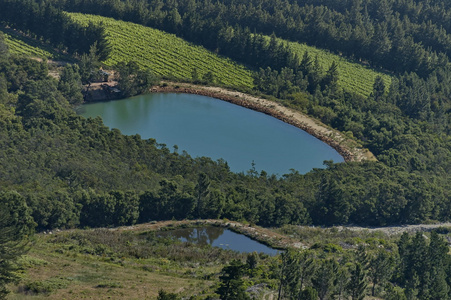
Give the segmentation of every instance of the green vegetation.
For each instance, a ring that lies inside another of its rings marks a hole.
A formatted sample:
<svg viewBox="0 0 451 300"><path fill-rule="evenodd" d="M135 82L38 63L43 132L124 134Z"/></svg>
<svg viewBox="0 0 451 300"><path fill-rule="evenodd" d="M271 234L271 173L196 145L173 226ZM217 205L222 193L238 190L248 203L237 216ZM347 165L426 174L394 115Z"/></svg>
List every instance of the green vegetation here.
<svg viewBox="0 0 451 300"><path fill-rule="evenodd" d="M12 54L21 55L46 59L53 59L57 57L57 53L53 51L46 49L43 47L36 44L34 45L31 44L30 41L20 37L7 34L5 34L5 41L9 48Z"/></svg>
<svg viewBox="0 0 451 300"><path fill-rule="evenodd" d="M0 192L0 299L4 299L9 292L6 287L8 283L16 281L20 278L17 273L18 268L17 261L20 256L26 253L27 240L34 230L34 223L30 215L30 211L27 206L26 202L22 199L18 193L12 192Z"/></svg>
<svg viewBox="0 0 451 300"><path fill-rule="evenodd" d="M132 298L155 297L164 293L160 291L177 291L177 296L211 295L218 286L212 283L217 279L222 266L233 260L244 261L247 256L216 248L187 245L171 239L156 237L155 231L122 231L97 229L95 230L78 230L70 232L54 232L48 235L40 234L29 254L20 261L22 268L26 270L26 274L15 290L16 295L12 295L11 299L29 297L44 296L50 299L93 297L98 298L103 295ZM261 282L271 283L275 287L275 279L262 279L271 273L272 259L264 255L254 257L255 262L252 266L252 273L246 273L246 284ZM253 274L253 280L248 280L248 274Z"/></svg>
<svg viewBox="0 0 451 300"><path fill-rule="evenodd" d="M450 221L451 177L451 68L448 61L451 56L451 8L449 1L359 0L304 0L295 2L274 0L219 0L212 4L195 0L153 1L142 0L116 1L47 0L43 1L4 0L0 2L0 20L5 24L81 58L79 66L66 65L59 80L49 77L47 64L10 54L0 35L0 213L0 249L1 293L5 293L4 285L15 279L16 262L34 224L39 231L57 228L108 227L171 219L224 218L291 231L293 238L307 234L293 225L325 225L354 224L376 226L444 221ZM80 291L75 298L126 289L143 274L123 272L128 264L133 269L145 262L140 272L158 271L195 284L186 294L206 298L215 292L230 296L227 285L232 283L240 293L236 297L246 297L242 289L255 283L264 283L282 298L361 298L369 294L388 299L451 299L451 272L449 246L438 234L403 236L393 241L376 235L368 238L350 235L338 242L329 237L338 229L330 229L329 235L313 243L302 240L308 250L292 252L261 263L263 272L254 274L247 269L256 269L254 258L244 267L244 258L223 252L208 256L206 250L164 241L124 235L93 234L76 230L39 239L36 245L42 253L24 261L33 266L22 283L24 291L52 295L69 288L75 282ZM155 140L123 135L118 131L106 128L100 119L85 119L73 113L73 106L81 102L80 83L89 81L97 60L133 58L137 61L118 64L122 83L130 94L145 91L154 78L148 70L139 70L148 46L159 40L171 42L149 57L155 72L174 78L211 81L248 88L253 84L250 71L227 60L219 69L208 69L202 60L214 67L212 53L218 53L255 69L255 91L278 97L288 105L298 108L357 139L377 156L378 162L335 164L325 161L325 169L302 174L294 171L279 178L266 173L233 174L224 162L172 152ZM318 46L393 72L390 84L383 77L376 77L370 94L349 85L349 89L341 89L339 60L322 67L312 52L297 58L275 35L286 39ZM62 10L102 14L168 31L214 52L209 52L141 26L92 16L74 15L84 26L67 16ZM171 298L180 281L168 280L169 294L154 289L150 295ZM56 275L55 269L63 269L66 263L66 272L75 276ZM103 276L108 269L121 270L114 276ZM55 258L64 256L66 262L60 265ZM140 47L127 37L143 41ZM192 278L203 278L199 286ZM160 288L166 285L155 279ZM78 268L70 267L74 259Z"/></svg>
<svg viewBox="0 0 451 300"><path fill-rule="evenodd" d="M0 2L0 19L3 27L10 28L17 30L32 38L43 42L71 55L78 56L88 53L93 45L96 44L97 54L101 59L107 59L109 52L109 47L105 40L104 28L89 23L89 26L83 27L72 20L62 11L52 6L39 4L33 1L22 1L8 0Z"/></svg>
<svg viewBox="0 0 451 300"><path fill-rule="evenodd" d="M382 77L386 87L390 87L392 76L390 75L375 71L375 69L360 63L354 62L342 56L317 48L296 42L288 42L280 39L281 42L287 42L289 47L298 57L302 58L306 51L312 59L318 58L319 64L322 68L326 70L331 66L333 62L336 62L338 66L338 85L347 91L351 91L365 97L369 96L373 90L373 85L375 80L378 76Z"/></svg>
<svg viewBox="0 0 451 300"><path fill-rule="evenodd" d="M15 295L11 295L11 299L44 296L48 299L79 299L85 297L101 298L106 296L139 299L149 298L154 300L160 290L175 292L180 296L188 297L197 294L212 293L215 287L214 281L223 264L234 259L245 260L246 255L207 246L201 247L191 244L184 244L172 239L157 237L154 231L120 231L104 229L78 230L70 232L54 232L50 234L40 234L35 241L31 250L20 263L26 271L20 283L16 284ZM262 255L263 259L270 260L268 256Z"/></svg>
<svg viewBox="0 0 451 300"><path fill-rule="evenodd" d="M18 190L33 210L32 215L40 230L59 227L128 225L151 220L194 218L224 218L246 221L264 226L281 226L287 224L310 224L331 225L351 223L366 225L385 225L449 220L446 203L449 195L450 140L446 138L448 110L447 86L451 78L446 76L447 69L438 70L426 81L413 74L406 74L392 81L390 92L386 94L383 79L376 81L372 95L366 98L337 88L337 64L332 64L323 76L319 77L312 57L300 61L296 74L288 67L268 72L265 80L286 95L285 101L304 110L336 128L349 132L377 155L380 163L336 164L326 163L327 168L302 175L294 171L280 179L266 173L232 174L224 161L214 162L205 158L192 159L188 154L172 153L154 140L143 141L138 137L122 136L119 131L106 129L99 119L87 120L75 115L70 106L81 102L80 83L92 74L90 59L98 56L96 50L81 59L80 67L67 66L59 83L48 77L47 66L38 62L6 55L2 56L2 97L3 133L0 137L3 150L1 176L4 190ZM125 76L121 81L130 94L145 90L145 86L154 79L145 71L139 76L132 75L138 70L134 62L119 68ZM277 63L284 62L283 46L272 36L269 43L253 42L256 51ZM209 191L195 188L202 172L208 177L204 185ZM235 39L242 37L237 30Z"/></svg>
<svg viewBox="0 0 451 300"><path fill-rule="evenodd" d="M154 29L131 23L98 16L79 14L69 14L73 19L85 25L91 22L97 24L102 23L105 27L107 38L112 48L110 57L102 63L108 66L113 66L120 62L136 61L141 68L149 68L156 74L168 78L180 80L191 78L194 71L196 71L200 79L210 72L213 76L213 82L230 86L249 88L253 86L252 72L241 65L208 51L202 47L193 45L174 35Z"/></svg>
<svg viewBox="0 0 451 300"><path fill-rule="evenodd" d="M202 78L211 71L215 83L238 87L252 87L251 73L240 65L228 60L220 59L217 55L202 48L188 43L172 34L168 34L158 30L127 22L123 22L98 16L72 13L71 17L85 25L91 22L96 24L103 23L109 36L108 40L112 46L112 53L108 60L104 61L105 65L112 66L122 61L134 60L142 67L149 68L157 74L164 77L180 79L192 78L194 69L197 73L198 78ZM317 57L321 66L326 69L335 61L338 65L339 79L338 84L343 88L357 93L363 96L368 96L372 91L374 81L377 76L381 76L388 87L391 82L391 76L376 71L359 63L352 62L342 57L327 51L294 42L289 42L279 39L279 43L288 43L291 52L301 58L306 50L313 59ZM264 37L269 43L269 36Z"/></svg>
<svg viewBox="0 0 451 300"><path fill-rule="evenodd" d="M158 236L159 228L170 230L174 228L170 222L140 225L134 228L79 230L43 233L36 238L30 252L18 262L23 274L20 282L10 286L13 291L9 299L34 299L39 296L48 299L79 299L85 297L98 298L105 297L134 299L147 297L151 299L211 299L220 295L222 299L247 299L251 294L260 299L275 297L282 299L319 299L343 298L362 299L370 296L379 299L404 299L413 295L430 295L432 299L448 299L448 291L445 276L450 265L445 238L449 238L449 230L441 229L444 234L439 234L435 231L410 234L388 235L382 231L352 230L344 228L312 228L293 226L286 226L276 230L289 237L294 242L301 242L303 249L292 248L280 255L272 257L258 253L241 254L228 250L182 242L177 240ZM265 234L270 236L274 233L265 229Z"/></svg>

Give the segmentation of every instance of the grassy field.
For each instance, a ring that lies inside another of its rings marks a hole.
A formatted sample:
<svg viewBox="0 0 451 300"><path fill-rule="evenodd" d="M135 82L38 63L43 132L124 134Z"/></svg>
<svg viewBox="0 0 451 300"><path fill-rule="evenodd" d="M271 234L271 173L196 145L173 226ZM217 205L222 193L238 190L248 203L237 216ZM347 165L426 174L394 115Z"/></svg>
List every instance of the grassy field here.
<svg viewBox="0 0 451 300"><path fill-rule="evenodd" d="M11 293L7 299L156 299L160 289L177 294L181 297L200 296L191 299L204 299L208 296L212 296L218 285L221 269L232 260L246 261L247 254L208 246L201 246L194 243L183 243L173 238L161 237L156 233L160 230L168 230L180 227L198 227L199 221L167 221L110 229L71 230L37 234L31 244L30 251L19 262L22 269L20 282L9 286ZM262 292L267 295L273 294L277 281L272 274L272 266L279 261L280 257L261 254L258 259L258 267L253 270L251 279L248 272L246 276L247 286L258 284L263 282L273 287ZM270 230L258 227L251 231L248 226L234 222L234 224L250 234L264 234L268 239L284 237ZM210 219L203 224L212 224ZM221 225L222 221L216 220Z"/></svg>
<svg viewBox="0 0 451 300"><path fill-rule="evenodd" d="M325 71L329 68L334 60L338 65L339 78L338 82L340 86L349 91L353 91L362 96L369 96L372 91L374 81L377 76L381 76L387 88L391 82L391 76L387 74L377 71L366 66L365 65L350 61L338 55L330 53L330 52L306 45L294 42L288 42L283 40L293 52L297 54L301 60L306 50L312 59L317 57L320 64Z"/></svg>
<svg viewBox="0 0 451 300"><path fill-rule="evenodd" d="M60 231L49 234L41 233L35 236L28 254L21 259L20 264L23 269L20 282L9 286L12 293L7 299L156 299L160 289L186 297L198 295L200 300L213 295L219 281L220 270L234 258L245 262L247 255L208 246L200 246L157 236L156 231L160 229L167 230L190 225L188 221L165 221L112 229L97 229ZM259 233L261 237L295 241L308 248L332 249L341 252L354 251L355 245L362 243L375 246L382 244L389 249L398 235L390 236L381 231L356 230L287 226L277 229L270 229L241 225L243 230L253 234ZM246 286L264 283L268 286L259 299L274 299L277 293L278 281L276 265L280 264L280 256L260 255L258 265L253 276L245 275ZM192 221L192 226L197 226L198 221Z"/></svg>
<svg viewBox="0 0 451 300"><path fill-rule="evenodd" d="M229 59L217 55L209 51L202 47L191 44L176 36L162 31L128 22L119 21L109 18L83 14L75 14L71 13L70 16L78 22L85 24L89 22L97 23L101 22L105 25L109 40L112 46L112 52L110 58L104 62L108 66L112 66L121 61L127 61L134 60L142 67L152 69L156 74L166 77L180 79L191 78L193 70L196 68L200 78L208 72L212 73L217 83L224 84L230 86L239 86L250 88L253 86L252 72L242 65L236 63Z"/></svg>
<svg viewBox="0 0 451 300"><path fill-rule="evenodd" d="M213 282L208 278L219 273L221 266L220 262L224 259L229 259L226 254L211 250L211 255L216 257L218 261L202 259L207 256L208 249L200 250L193 247L182 247L169 241L158 241L153 237L134 234L129 232L121 233L104 229L102 230L78 230L48 234L39 234L36 238L29 253L21 261L25 271L21 274L22 279L18 285L9 287L13 292L7 299L155 299L160 289L186 296L207 292L211 292ZM195 256L199 253L198 257L189 262L180 258L185 255ZM166 254L169 250L173 254Z"/></svg>

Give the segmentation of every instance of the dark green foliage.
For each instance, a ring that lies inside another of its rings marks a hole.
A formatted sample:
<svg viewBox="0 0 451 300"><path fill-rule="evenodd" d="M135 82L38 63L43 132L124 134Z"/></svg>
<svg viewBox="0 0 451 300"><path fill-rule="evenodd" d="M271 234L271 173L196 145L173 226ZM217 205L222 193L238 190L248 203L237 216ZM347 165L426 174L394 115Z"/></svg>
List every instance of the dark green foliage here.
<svg viewBox="0 0 451 300"><path fill-rule="evenodd" d="M337 82L339 77L338 66L335 61L334 61L329 68L326 73L322 81L322 86L327 87L330 89L337 89Z"/></svg>
<svg viewBox="0 0 451 300"><path fill-rule="evenodd" d="M209 190L211 182L206 173L200 173L198 179L196 187L197 201L197 218L201 218L206 215L202 212L205 210L205 198L209 195L210 191Z"/></svg>
<svg viewBox="0 0 451 300"><path fill-rule="evenodd" d="M66 65L63 70L61 77L58 83L58 90L60 91L70 104L75 106L80 105L83 101L83 96L81 92L82 86L81 78L78 65Z"/></svg>
<svg viewBox="0 0 451 300"><path fill-rule="evenodd" d="M389 285L386 292L386 299L389 300L407 300L407 298L405 294L403 289L398 287L394 287L390 285Z"/></svg>
<svg viewBox="0 0 451 300"><path fill-rule="evenodd" d="M451 160L449 132L451 78L448 68L433 68L435 58L431 53L431 72L405 73L396 79L388 89L379 78L375 81L373 95L366 99L335 88L337 69L335 63L323 70L316 59L305 53L302 58L294 57L274 34L267 40L259 33L265 31L262 21L267 16L266 25L281 33L280 27L269 26L277 19L264 1L259 15L245 3L255 22L245 24L240 12L230 12L226 19L236 17L235 22L209 21L210 14L229 12L229 7L220 2L215 6L200 6L195 1L190 8L181 0L177 7L162 5L160 14L145 14L146 9L153 7L154 3L146 4L136 0L142 10L138 13L131 6L129 11L114 16L160 26L170 26L177 33L208 45L212 48L261 69L256 80L263 91L285 98L284 103L301 109L356 138L376 155L380 162L329 164L326 170L315 170L303 176L294 172L279 178L265 174L232 174L225 163L173 153L153 140L143 141L137 136L124 138L117 130L110 131L97 119L85 120L74 115L70 110L70 103L79 103L80 95L76 90L79 83L76 67L67 66L59 83L48 77L45 64L25 59L2 57L0 83L2 136L0 134L2 164L1 177L5 189L22 191L33 209L33 215L41 228L56 226L108 226L144 221L177 218L210 217L243 220L265 226L281 226L285 224L310 224L331 225L351 223L369 225L386 225L398 223L416 223L432 220L449 221L449 187ZM349 6L348 15L335 3L322 1L324 14L320 14L318 6L294 6L299 14L291 23L289 34L297 37L300 29L310 33L299 37L317 40L318 45L325 43L335 17L342 17L343 44L355 38L354 44L372 47L378 43L380 55L399 46L391 35L392 29L402 35L402 26L374 25L372 19L394 25L399 25L393 17L401 9L390 0L381 14L375 3ZM121 90L126 96L144 92L154 81L153 75L131 62L119 64ZM100 56L102 40L97 38L95 43L89 45L90 53L81 56L80 71L82 81L89 82ZM88 7L82 2L57 1L66 8L110 14L118 13L124 2L94 3ZM132 203L139 199L139 209L117 205L117 192L133 194ZM99 204L106 214L94 222L89 220ZM199 190L199 174L205 174L210 183L207 189ZM291 12L286 11L287 15L278 15L282 29ZM11 0L4 3L11 12L17 3ZM383 46L385 30L389 35L388 48ZM370 53L361 53L358 46L355 57L367 57ZM118 217L116 211L127 212L124 220ZM48 11L58 14L58 9L48 5ZM102 31L89 25L86 32ZM377 38L371 34L371 28L379 33ZM196 17L205 14L209 17L204 19ZM287 10L276 1L275 6ZM65 203L64 210L56 203ZM319 27L323 32L314 34Z"/></svg>
<svg viewBox="0 0 451 300"><path fill-rule="evenodd" d="M306 250L298 252L289 250L281 254L282 258L282 263L279 278L279 298L286 298L293 299L305 297L309 297L317 293L315 289L311 288L311 281L316 271L317 262L314 256L314 251Z"/></svg>
<svg viewBox="0 0 451 300"><path fill-rule="evenodd" d="M301 300L314 300L318 299L318 295L317 291L313 288L312 287L308 287L302 290L298 299Z"/></svg>
<svg viewBox="0 0 451 300"><path fill-rule="evenodd" d="M337 261L332 258L330 259L325 259L318 262L319 264L317 271L315 275L312 279L312 284L314 289L318 292L318 296L320 300L324 300L329 299L330 295L334 293L336 281L336 277L338 273L338 269L339 267Z"/></svg>
<svg viewBox="0 0 451 300"><path fill-rule="evenodd" d="M30 216L30 211L23 197L19 194L15 192L1 192L0 195L0 299L5 299L8 292L5 285L18 279L16 271L19 267L15 263L20 256L26 253L27 240L33 231L35 224Z"/></svg>
<svg viewBox="0 0 451 300"><path fill-rule="evenodd" d="M132 225L137 222L139 215L139 198L137 194L133 192L111 191L113 192L97 194L92 189L86 192L82 192L78 200L82 207L80 214L80 221L84 226L97 227L104 227L113 225L117 226Z"/></svg>
<svg viewBox="0 0 451 300"><path fill-rule="evenodd" d="M448 251L448 247L443 239L436 233L432 231L429 243L427 242L427 238L419 231L412 239L407 234L403 234L398 243L399 253L401 261L398 267L399 272L397 281L403 286L405 286L405 293L407 297L415 296L421 299L448 299L449 287L449 265L450 263Z"/></svg>
<svg viewBox="0 0 451 300"><path fill-rule="evenodd" d="M281 254L282 261L279 272L279 280L278 299L291 298L295 297L297 290L298 283L297 278L298 257L294 251L286 251Z"/></svg>
<svg viewBox="0 0 451 300"><path fill-rule="evenodd" d="M165 290L160 290L157 297L157 300L177 300L181 298L177 295L177 294L164 291Z"/></svg>
<svg viewBox="0 0 451 300"><path fill-rule="evenodd" d="M247 255L246 262L246 267L251 271L257 268L259 258L258 257L258 253L256 252L252 252Z"/></svg>
<svg viewBox="0 0 451 300"><path fill-rule="evenodd" d="M98 43L98 54L103 60L108 57L110 49L105 37L105 33L104 28L91 24L85 28L71 20L62 10L51 5L50 2L40 3L34 1L14 0L8 0L0 2L0 20L6 24L27 33L30 33L39 38L50 41L54 47L58 47L72 54L79 54L88 53L89 49L94 43Z"/></svg>
<svg viewBox="0 0 451 300"><path fill-rule="evenodd" d="M376 288L379 285L383 285L390 279L393 274L395 263L394 256L384 249L376 251L376 254L369 260L368 271L367 276L369 277L373 284L371 291L372 296L374 297Z"/></svg>
<svg viewBox="0 0 451 300"><path fill-rule="evenodd" d="M244 282L241 278L244 274L245 265L243 265L240 261L234 260L228 265L224 267L221 272L219 279L221 283L219 287L216 291L222 300L243 300L250 299L248 295L246 294L244 286Z"/></svg>
<svg viewBox="0 0 451 300"><path fill-rule="evenodd" d="M350 222L358 224L377 225L423 221L429 219L448 220L445 203L449 196L446 183L448 163L446 146L449 140L429 138L416 123L403 123L384 117L376 111L363 117L353 113L355 120L361 118L374 129L369 132L372 147L380 148L380 158L387 164L369 162L365 163L329 164L327 169L314 171L304 176L294 172L279 179L265 174L232 174L224 162L216 162L203 158L193 159L186 154L171 153L168 149L152 140L142 141L139 136L122 136L118 130L108 130L99 119L86 120L74 114L66 98L78 100L76 89L79 80L76 67L66 66L60 83L47 77L45 65L35 61L12 58L4 61L1 66L3 82L2 103L15 107L15 112L2 108L3 133L0 137L3 151L1 177L9 188L23 190L33 210L33 215L40 228L83 226L107 226L176 218L210 217L249 221L264 226L281 226L285 224L342 224ZM126 75L124 81L129 92L137 92L150 82L137 80L133 74L142 74L134 63L122 64ZM117 192L133 194L131 207L121 206ZM431 143L419 143L417 134L403 134L411 124L410 130L418 130L420 137ZM105 213L99 218L92 218L96 211ZM438 151L443 156L435 157L430 151ZM123 220L117 215L119 211L126 213ZM411 152L416 146L417 154ZM418 172L408 172L414 168Z"/></svg>
<svg viewBox="0 0 451 300"><path fill-rule="evenodd" d="M371 293L376 297L383 299L408 299L413 297L417 299L449 299L450 265L450 257L445 239L433 231L430 235L421 231L412 236L406 233L397 239L398 248L392 242L379 238L365 238L366 247L361 244L356 247L334 251L330 251L333 244L329 243L329 247L311 246L309 250L288 250L282 254L278 270L274 270L274 275L279 281L278 299L324 299L364 299L369 296L367 290L371 287ZM350 238L349 233L339 233L334 227L325 232L321 230L315 232L315 236L322 232L321 239L326 240L337 234L336 240L355 240ZM350 234L356 234L361 237L362 232ZM380 231L377 236L383 236Z"/></svg>
<svg viewBox="0 0 451 300"><path fill-rule="evenodd" d="M80 58L79 66L79 70L80 78L83 84L87 84L99 79L99 69L100 65L99 61L99 57L96 52L97 52L97 43L94 43L90 48L89 53L83 53Z"/></svg>
<svg viewBox="0 0 451 300"><path fill-rule="evenodd" d="M383 97L385 93L385 85L383 79L379 76L375 79L373 87L373 93L370 95L373 97L374 101L378 101L383 100Z"/></svg>
<svg viewBox="0 0 451 300"><path fill-rule="evenodd" d="M195 1L153 2L131 1L127 11L123 1L93 2L88 6L86 1L49 1L66 9L100 13L166 29L260 70L255 80L259 91L279 97L288 106L297 107L355 138L376 155L379 162L335 164L328 162L325 169L302 175L294 171L279 178L265 173L232 174L225 163L172 152L154 140L143 140L138 136L123 136L119 131L106 128L99 119L84 119L75 115L71 106L80 102L79 83L93 80L98 61L107 57L104 29L91 25L84 29L75 25L50 4L8 0L0 4L0 17L8 24L49 41L72 53L83 53L79 67L66 65L60 81L49 78L46 64L10 56L0 40L0 179L2 204L15 212L9 216L0 210L1 249L0 266L7 272L1 284L11 280L12 262L23 247L19 242L35 221L40 229L128 225L153 220L196 218L226 218L246 221L265 226L282 226L286 224L336 225L349 223L375 226L450 220L451 128L451 71L447 65L451 50L449 39L451 7L446 1L411 2L392 0L349 1L307 0L299 2L261 1L200 3ZM403 235L398 243L398 250L366 249L351 258L343 254L343 247L327 242L319 243L308 252L284 254L279 276L281 297L302 299L346 297L346 290L353 299L362 299L366 290L365 271L372 284L372 294L391 299L449 299L451 266L446 242L433 232L428 240L421 233L411 237ZM323 67L306 52L301 59L292 55L285 45L277 40L275 34L331 49L399 74L388 88L380 78L375 79L372 96L364 98L334 86L339 75L335 64ZM125 96L145 92L156 78L147 70L142 70L133 62L118 64L121 89ZM234 262L223 269L219 293L229 299L246 299L242 279L244 264ZM194 68L192 81L215 81L209 73L200 78ZM260 34L275 32L268 41ZM162 297L177 296L162 292ZM45 16L52 25L41 21ZM256 263L250 258L248 268ZM135 255L151 255L136 251Z"/></svg>
<svg viewBox="0 0 451 300"><path fill-rule="evenodd" d="M130 62L126 63L122 62L115 67L118 73L118 84L121 91L123 97L127 97L148 92L150 87L157 83L157 77L149 70L141 70L136 62Z"/></svg>
<svg viewBox="0 0 451 300"><path fill-rule="evenodd" d="M190 41L201 44L210 49L258 67L267 67L260 65L268 58L267 54L272 52L273 58L269 65L277 69L285 62L282 45L271 42L265 47L251 47L259 42L258 33L282 37L286 39L302 42L328 49L335 52L366 61L396 72L412 71L427 75L437 67L446 65L451 52L451 43L449 37L451 15L449 5L443 0L426 3L413 1L408 2L397 0L359 2L343 0L333 2L328 0L316 1L312 0L296 1L234 1L223 0L211 5L201 1L149 2L141 0L134 0L130 6L125 1L106 2L98 1L95 5L80 1L54 1L65 10L104 15L155 27L177 34ZM258 34L252 36L252 31Z"/></svg>
<svg viewBox="0 0 451 300"><path fill-rule="evenodd" d="M365 292L366 290L367 284L366 279L366 275L361 264L356 262L355 267L351 272L351 275L350 280L346 288L350 295L352 300L363 300L366 294Z"/></svg>

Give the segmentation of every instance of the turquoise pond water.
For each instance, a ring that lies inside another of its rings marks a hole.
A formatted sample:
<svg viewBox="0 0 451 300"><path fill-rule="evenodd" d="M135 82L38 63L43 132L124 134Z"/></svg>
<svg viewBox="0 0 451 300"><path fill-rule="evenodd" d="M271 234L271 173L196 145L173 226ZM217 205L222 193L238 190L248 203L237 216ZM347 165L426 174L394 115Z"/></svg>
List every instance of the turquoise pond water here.
<svg viewBox="0 0 451 300"><path fill-rule="evenodd" d="M257 172L264 170L270 174L275 174L279 176L290 173L291 168L305 174L314 168L323 168L323 160L332 160L337 163L345 161L333 148L314 137L299 129L267 115L216 99L198 95L170 93L160 93L158 94L148 94L121 100L85 104L78 109L78 113L86 117L93 117L100 116L107 127L119 129L122 133L128 135L139 134L143 139L154 138L158 143L165 144L172 150L174 145L178 146L180 154L185 149L192 157L203 156L210 157L215 160L224 159L228 164L231 170L235 172L246 172L251 169L253 164Z"/></svg>

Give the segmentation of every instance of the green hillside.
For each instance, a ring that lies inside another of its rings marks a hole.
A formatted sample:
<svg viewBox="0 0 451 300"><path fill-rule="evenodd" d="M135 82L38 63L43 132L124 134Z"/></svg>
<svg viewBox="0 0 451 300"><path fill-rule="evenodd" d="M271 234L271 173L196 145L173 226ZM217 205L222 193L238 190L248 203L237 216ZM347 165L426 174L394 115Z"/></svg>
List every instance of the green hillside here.
<svg viewBox="0 0 451 300"><path fill-rule="evenodd" d="M43 45L37 41L20 35L11 30L4 30L3 27L0 31L4 33L5 41L8 46L10 51L12 54L43 58L44 59L56 59L61 55L54 51L48 46Z"/></svg>
<svg viewBox="0 0 451 300"><path fill-rule="evenodd" d="M141 66L150 68L157 74L167 77L174 77L178 79L191 78L193 69L197 68L200 78L207 72L212 72L217 82L225 85L252 87L253 81L251 71L229 59L222 58L202 47L191 44L173 35L151 28L131 23L93 15L70 13L72 17L79 22L86 24L91 21L95 23L104 22L112 49L111 57L104 64L111 66L121 61L136 60ZM290 48L301 57L306 50L312 58L317 56L324 69L328 68L333 61L338 62L340 79L339 84L347 90L354 91L363 96L367 96L371 93L374 80L378 75L382 76L388 87L391 81L391 76L376 71L363 65L349 61L342 57L317 48L293 42L287 42Z"/></svg>
<svg viewBox="0 0 451 300"><path fill-rule="evenodd" d="M151 68L155 73L164 77L174 77L178 79L192 78L192 71L196 68L200 78L208 72L212 73L216 82L231 86L253 87L253 83L252 72L242 65L236 63L229 59L223 58L207 50L202 47L193 45L174 35L158 30L128 22L119 21L109 18L91 15L79 14L70 14L75 20L83 24L103 22L112 47L112 52L110 58L104 62L106 65L111 66L121 61L126 61L135 60L140 66Z"/></svg>
<svg viewBox="0 0 451 300"><path fill-rule="evenodd" d="M103 22L106 26L107 33L112 47L112 54L105 64L111 66L120 61L136 60L141 66L150 68L156 73L165 77L174 77L178 79L192 78L192 71L196 68L200 78L208 72L212 72L217 83L233 86L243 86L248 88L253 86L252 72L243 66L225 58L219 56L201 47L189 43L173 35L154 29L131 23L98 16L81 14L69 14L78 22L86 24L90 21L96 23ZM391 76L376 71L361 64L351 62L342 57L320 49L302 44L281 40L289 45L290 49L301 58L307 50L312 58L318 57L320 65L326 70L334 60L339 66L339 84L344 88L350 91L354 91L363 96L367 96L371 93L374 80L378 75L382 76L388 87L391 81ZM55 59L59 54L33 40L5 31L5 39L12 53L49 59Z"/></svg>
<svg viewBox="0 0 451 300"><path fill-rule="evenodd" d="M387 87L391 84L391 76L384 73L378 72L368 67L358 63L352 62L338 55L330 53L329 51L323 50L304 44L293 42L283 41L287 43L291 50L301 58L304 54L306 50L312 59L317 57L320 64L324 70L327 70L334 60L338 64L339 78L338 84L346 90L355 92L358 94L366 97L372 92L374 80L378 76L382 77Z"/></svg>

